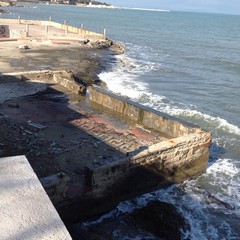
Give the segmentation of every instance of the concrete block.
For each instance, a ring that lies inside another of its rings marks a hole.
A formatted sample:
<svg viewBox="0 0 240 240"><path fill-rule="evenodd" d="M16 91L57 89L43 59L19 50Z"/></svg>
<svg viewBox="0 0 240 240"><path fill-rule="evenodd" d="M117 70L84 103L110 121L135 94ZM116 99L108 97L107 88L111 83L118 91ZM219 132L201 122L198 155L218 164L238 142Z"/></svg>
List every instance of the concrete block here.
<svg viewBox="0 0 240 240"><path fill-rule="evenodd" d="M44 239L53 240L70 240L71 237L50 200L25 156L18 156L14 157L0 158L0 228L0 239L4 240L19 239L40 240Z"/></svg>
<svg viewBox="0 0 240 240"><path fill-rule="evenodd" d="M79 83L75 82L75 80L73 74L69 72L65 71L64 71L60 73L55 73L53 76L53 80L62 86L66 88L74 93L78 94L79 95L85 95L86 93L86 86L83 85Z"/></svg>

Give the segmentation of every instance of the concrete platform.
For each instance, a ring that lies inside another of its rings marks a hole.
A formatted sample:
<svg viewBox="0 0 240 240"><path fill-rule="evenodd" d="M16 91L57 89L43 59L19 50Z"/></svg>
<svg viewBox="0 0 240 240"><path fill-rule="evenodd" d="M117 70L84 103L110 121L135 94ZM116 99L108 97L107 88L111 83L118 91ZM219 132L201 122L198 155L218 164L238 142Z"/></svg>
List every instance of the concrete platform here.
<svg viewBox="0 0 240 240"><path fill-rule="evenodd" d="M50 240L66 240L71 239L71 237L43 188L25 156L18 156L14 157L0 158L0 230L0 240L25 240L29 239L34 240L41 240L45 239Z"/></svg>

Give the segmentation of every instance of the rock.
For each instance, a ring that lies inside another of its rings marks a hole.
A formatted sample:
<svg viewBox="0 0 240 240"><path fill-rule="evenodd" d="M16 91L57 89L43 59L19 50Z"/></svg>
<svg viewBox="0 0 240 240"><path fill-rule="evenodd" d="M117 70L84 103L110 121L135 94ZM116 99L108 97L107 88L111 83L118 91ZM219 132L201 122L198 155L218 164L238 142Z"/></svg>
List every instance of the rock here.
<svg viewBox="0 0 240 240"><path fill-rule="evenodd" d="M87 44L88 46L100 49L104 49L109 48L113 45L113 41L109 40L98 40L96 41L91 41L87 42Z"/></svg>
<svg viewBox="0 0 240 240"><path fill-rule="evenodd" d="M98 79L94 81L93 84L103 89L108 90L107 84L103 81L99 79Z"/></svg>
<svg viewBox="0 0 240 240"><path fill-rule="evenodd" d="M19 104L15 103L10 103L9 102L8 107L15 108L19 108L20 107Z"/></svg>
<svg viewBox="0 0 240 240"><path fill-rule="evenodd" d="M157 201L151 201L147 206L140 209L136 209L131 215L130 213L130 218L133 223L138 225L150 232L161 239L170 240L175 239L173 240L182 239L182 231L185 232L190 230L190 226L186 222L184 218L178 213L176 207L173 205L168 203Z"/></svg>
<svg viewBox="0 0 240 240"><path fill-rule="evenodd" d="M91 41L89 39L85 39L87 40L83 40L85 41L82 43L87 44Z"/></svg>
<svg viewBox="0 0 240 240"><path fill-rule="evenodd" d="M9 14L10 12L9 11L0 9L0 14ZM1 7L1 3L0 5Z"/></svg>
<svg viewBox="0 0 240 240"><path fill-rule="evenodd" d="M115 43L111 46L111 50L115 51L117 54L123 54L125 52L125 48L123 44L119 43Z"/></svg>

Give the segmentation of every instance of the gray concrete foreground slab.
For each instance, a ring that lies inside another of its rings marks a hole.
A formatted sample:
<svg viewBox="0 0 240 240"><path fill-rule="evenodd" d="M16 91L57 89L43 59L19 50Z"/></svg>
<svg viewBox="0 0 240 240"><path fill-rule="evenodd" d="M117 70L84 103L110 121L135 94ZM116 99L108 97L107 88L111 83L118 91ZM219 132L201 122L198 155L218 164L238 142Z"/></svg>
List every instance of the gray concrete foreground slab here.
<svg viewBox="0 0 240 240"><path fill-rule="evenodd" d="M0 158L0 236L0 240L27 240L29 239L34 240L66 240L71 239L71 237L47 195L34 172L25 156L17 156L13 157Z"/></svg>

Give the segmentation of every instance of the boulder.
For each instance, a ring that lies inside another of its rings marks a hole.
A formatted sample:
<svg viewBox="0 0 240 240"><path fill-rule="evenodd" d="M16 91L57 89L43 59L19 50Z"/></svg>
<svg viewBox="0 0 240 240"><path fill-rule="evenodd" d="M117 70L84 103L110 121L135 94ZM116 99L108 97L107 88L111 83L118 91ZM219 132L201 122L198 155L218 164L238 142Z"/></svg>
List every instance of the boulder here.
<svg viewBox="0 0 240 240"><path fill-rule="evenodd" d="M190 226L186 222L184 218L179 214L175 206L171 204L164 202L156 201L152 201L147 204L147 206L140 209L136 209L130 216L130 218L133 223L138 225L161 239L167 240L171 240L173 239L178 240L182 239L182 231L185 232L190 230Z"/></svg>

